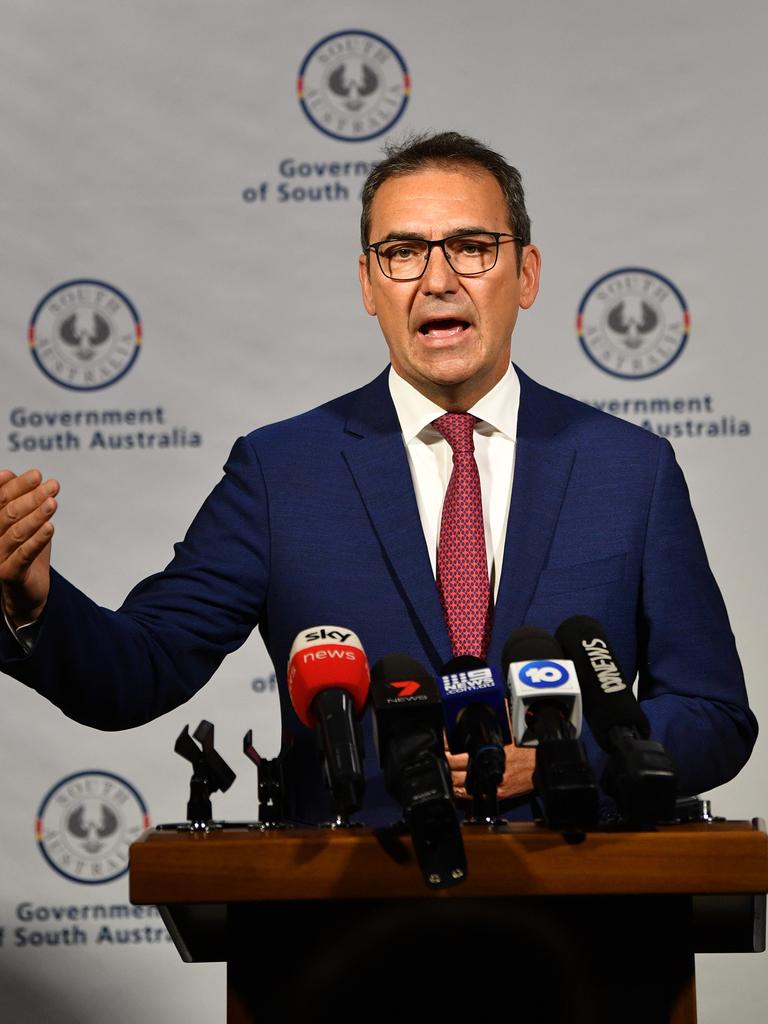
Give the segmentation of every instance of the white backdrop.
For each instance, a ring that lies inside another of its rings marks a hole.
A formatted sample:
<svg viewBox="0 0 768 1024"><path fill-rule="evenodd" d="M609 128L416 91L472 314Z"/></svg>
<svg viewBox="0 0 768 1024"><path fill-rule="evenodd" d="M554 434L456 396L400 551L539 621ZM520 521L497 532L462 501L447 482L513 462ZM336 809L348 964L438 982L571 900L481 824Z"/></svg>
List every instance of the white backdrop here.
<svg viewBox="0 0 768 1024"><path fill-rule="evenodd" d="M385 363L385 345L360 305L356 275L360 184L384 139L408 129L455 128L483 138L521 168L543 263L542 294L515 331L514 357L534 378L670 435L686 472L710 557L728 604L758 718L768 718L762 676L766 562L760 518L766 500L763 318L766 160L764 46L768 20L764 4L687 0L638 4L425 0L420 4L351 2L273 4L249 2L1 0L0 5L0 220L3 252L0 279L0 463L18 471L35 464L62 481L54 564L99 601L114 607L141 576L160 567L215 480L236 435L319 403L370 379ZM0 880L0 1014L11 1021L124 1022L147 1019L223 1020L224 968L182 965L155 918L126 920L127 877L93 884L95 871L117 875L130 830L141 826L142 800L153 822L183 818L187 772L171 748L180 728L206 717L217 724L217 744L240 778L215 807L221 817L256 816L255 774L239 752L243 733L252 725L262 752L276 752L274 685L267 656L255 636L188 705L140 730L109 736L76 725L9 678L2 676L3 835ZM700 1020L749 1024L758 1019L768 990L763 956L699 957ZM716 812L738 819L765 814L766 743L762 739L744 773L712 795ZM57 812L85 794L92 817L74 854L53 843ZM322 71L343 61L347 84L364 84L363 63L372 67L380 85L350 114ZM619 320L637 314L629 346L607 318L622 298ZM578 338L577 315L585 295L603 277L585 305L581 325L590 359ZM308 54L303 80L305 109L297 95L297 75ZM42 811L42 842L36 842L35 818ZM123 831L109 830L111 807Z"/></svg>

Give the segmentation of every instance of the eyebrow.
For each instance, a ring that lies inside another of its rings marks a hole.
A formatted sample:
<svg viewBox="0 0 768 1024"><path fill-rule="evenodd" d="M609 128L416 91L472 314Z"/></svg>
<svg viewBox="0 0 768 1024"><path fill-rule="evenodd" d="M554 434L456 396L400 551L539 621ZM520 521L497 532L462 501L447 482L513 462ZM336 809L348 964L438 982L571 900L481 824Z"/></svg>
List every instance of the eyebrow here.
<svg viewBox="0 0 768 1024"><path fill-rule="evenodd" d="M431 241L424 234L418 231L392 231L378 241L382 242L408 240ZM448 238L456 235L465 234L494 233L489 228L481 226L474 225L472 226L460 226L450 229L444 237Z"/></svg>

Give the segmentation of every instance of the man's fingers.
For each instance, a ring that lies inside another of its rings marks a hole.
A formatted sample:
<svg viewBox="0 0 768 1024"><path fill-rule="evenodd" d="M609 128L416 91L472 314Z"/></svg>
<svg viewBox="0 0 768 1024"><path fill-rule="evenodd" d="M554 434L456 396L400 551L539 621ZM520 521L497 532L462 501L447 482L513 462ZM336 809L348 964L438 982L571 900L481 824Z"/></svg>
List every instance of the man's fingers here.
<svg viewBox="0 0 768 1024"><path fill-rule="evenodd" d="M39 470L31 469L22 474L17 475L8 470L3 470L1 476L5 479L0 478L0 511L10 501L40 485L43 478Z"/></svg>
<svg viewBox="0 0 768 1024"><path fill-rule="evenodd" d="M23 481L23 477L17 477L0 488L0 535L12 528L14 524L19 523L32 513L36 513L42 508L46 508L49 515L55 510L55 502L52 508L49 501L58 494L60 487L58 481L52 479L39 484L39 474L37 474L38 484L33 484L32 480Z"/></svg>
<svg viewBox="0 0 768 1024"><path fill-rule="evenodd" d="M445 754L448 765L451 772L451 782L456 796L465 797L466 772L468 765L468 753L451 754L446 745L445 750Z"/></svg>
<svg viewBox="0 0 768 1024"><path fill-rule="evenodd" d="M17 476L11 470L0 470L0 583L3 609L12 621L18 625L37 619L44 608L48 593L50 546L54 528L50 520L57 508L58 481L51 479L44 481L39 470L31 469Z"/></svg>
<svg viewBox="0 0 768 1024"><path fill-rule="evenodd" d="M21 522L28 517L44 510L51 513L56 511L56 503L53 496L58 493L58 487L47 486L53 481L48 481L41 487L37 487L32 493L21 498L16 498L9 502L0 513L0 534L5 529L10 529L16 523Z"/></svg>
<svg viewBox="0 0 768 1024"><path fill-rule="evenodd" d="M465 753L454 755L446 750L446 757L451 773L451 782L455 793L459 796L465 796L466 772L468 765L468 755Z"/></svg>
<svg viewBox="0 0 768 1024"><path fill-rule="evenodd" d="M15 577L19 561L10 562L21 548L25 549L21 557L21 564L25 565L32 561L53 535L53 526L49 521L56 510L58 504L54 498L46 498L42 504L19 520L11 520L4 530L0 530L0 579L11 579ZM27 545L33 539L39 540L41 537L43 542L31 558L27 555L30 549Z"/></svg>
<svg viewBox="0 0 768 1024"><path fill-rule="evenodd" d="M466 772L468 764L468 754L466 753L452 754L446 749L445 754L449 767L453 771L459 770Z"/></svg>
<svg viewBox="0 0 768 1024"><path fill-rule="evenodd" d="M28 567L43 551L51 541L54 531L54 525L50 522L45 522L37 531L33 536L22 544L17 550L15 557L21 560L21 564Z"/></svg>
<svg viewBox="0 0 768 1024"><path fill-rule="evenodd" d="M514 745L505 746L506 766L504 778L498 792L499 799L515 796L520 796L531 792L533 788L532 776L535 766L535 749L528 747L518 747Z"/></svg>
<svg viewBox="0 0 768 1024"><path fill-rule="evenodd" d="M4 510L8 505L22 496L31 494L38 488L48 494L58 493L59 487L59 482L51 478L43 483L43 477L39 470L32 468L19 476L8 470L0 470L0 511Z"/></svg>
<svg viewBox="0 0 768 1024"><path fill-rule="evenodd" d="M0 582L9 583L21 583L29 567L50 543L54 532L54 525L50 522L46 522L21 544L4 560L0 560Z"/></svg>

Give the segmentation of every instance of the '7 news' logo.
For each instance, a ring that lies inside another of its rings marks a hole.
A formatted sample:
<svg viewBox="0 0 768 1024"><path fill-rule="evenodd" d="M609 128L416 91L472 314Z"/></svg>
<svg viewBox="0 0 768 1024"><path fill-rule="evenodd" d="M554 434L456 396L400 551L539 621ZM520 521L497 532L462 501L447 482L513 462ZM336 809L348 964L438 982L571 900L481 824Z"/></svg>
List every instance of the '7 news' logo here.
<svg viewBox="0 0 768 1024"><path fill-rule="evenodd" d="M528 662L519 669L519 677L527 686L538 689L555 688L562 686L569 681L570 675L566 667L559 662L543 660Z"/></svg>

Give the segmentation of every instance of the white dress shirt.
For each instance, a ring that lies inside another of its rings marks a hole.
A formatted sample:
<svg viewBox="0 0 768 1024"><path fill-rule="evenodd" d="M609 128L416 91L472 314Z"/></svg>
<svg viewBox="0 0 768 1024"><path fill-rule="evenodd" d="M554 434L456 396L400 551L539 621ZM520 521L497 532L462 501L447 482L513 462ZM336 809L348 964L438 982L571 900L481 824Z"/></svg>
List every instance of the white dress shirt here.
<svg viewBox="0 0 768 1024"><path fill-rule="evenodd" d="M500 580L513 478L520 385L511 363L504 377L468 411L480 421L475 426L475 456L480 478L485 536L490 582L495 601ZM401 427L422 526L434 575L443 502L453 467L452 452L447 440L430 424L446 412L423 395L390 368L389 389Z"/></svg>

